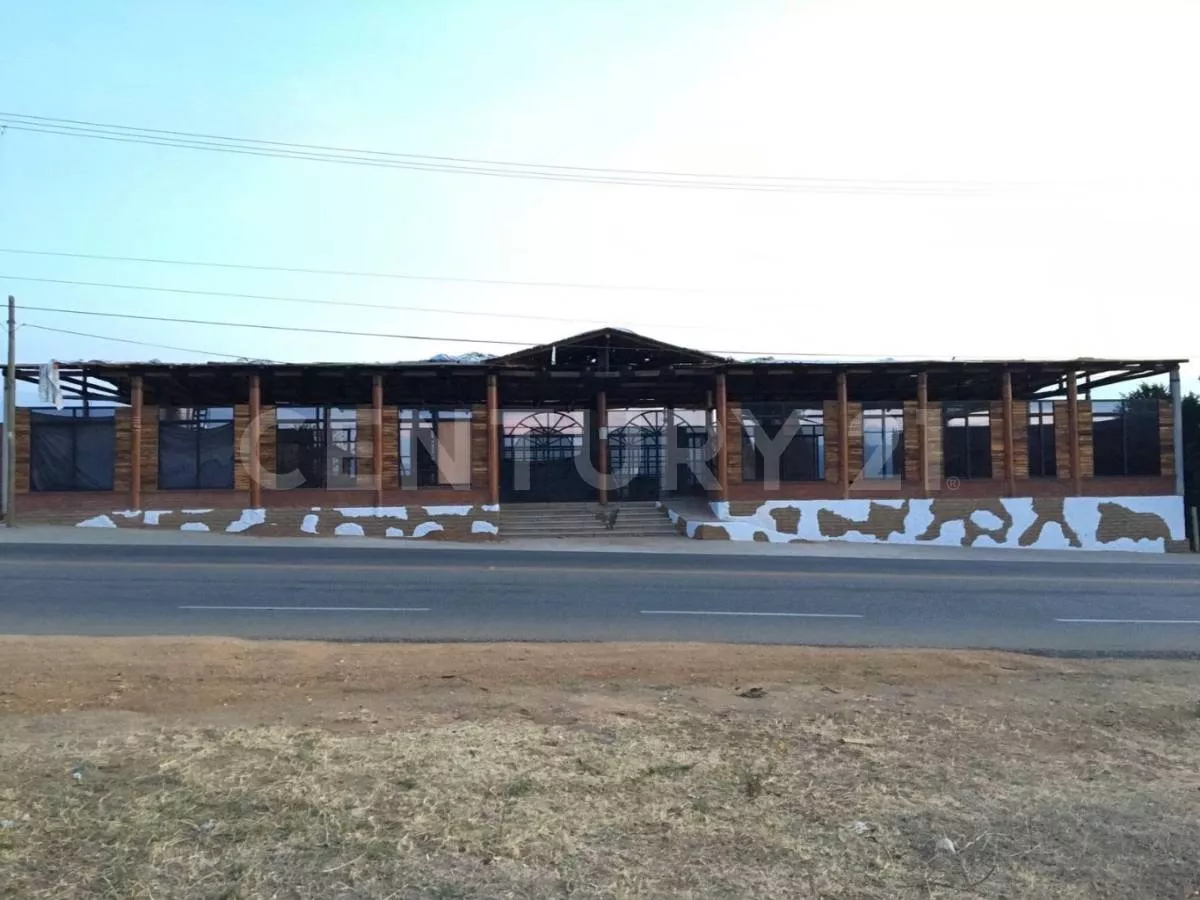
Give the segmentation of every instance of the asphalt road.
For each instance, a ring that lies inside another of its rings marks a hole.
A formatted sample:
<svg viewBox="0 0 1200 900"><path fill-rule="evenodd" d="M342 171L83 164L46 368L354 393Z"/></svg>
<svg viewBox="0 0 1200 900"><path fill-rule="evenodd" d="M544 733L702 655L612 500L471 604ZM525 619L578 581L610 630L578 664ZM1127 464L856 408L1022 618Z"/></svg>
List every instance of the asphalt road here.
<svg viewBox="0 0 1200 900"><path fill-rule="evenodd" d="M449 641L516 640L551 641L720 641L827 645L1013 649L1069 653L1200 654L1200 566L1131 562L1037 562L1032 553L1007 561L787 557L432 549L407 549L402 553L335 547L274 547L249 543L245 546L0 545L0 634L215 635L264 638Z"/></svg>

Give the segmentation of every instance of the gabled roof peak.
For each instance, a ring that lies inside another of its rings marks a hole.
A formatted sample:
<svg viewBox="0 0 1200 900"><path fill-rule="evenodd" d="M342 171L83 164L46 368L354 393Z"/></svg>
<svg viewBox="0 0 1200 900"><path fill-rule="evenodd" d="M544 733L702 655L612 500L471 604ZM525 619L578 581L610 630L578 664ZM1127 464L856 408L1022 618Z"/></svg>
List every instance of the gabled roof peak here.
<svg viewBox="0 0 1200 900"><path fill-rule="evenodd" d="M656 340L629 330L615 327L604 327L573 335L554 341L494 358L491 363L503 366L544 366L569 365L576 368L612 368L630 365L658 366L683 363L710 364L726 362L724 358L697 350Z"/></svg>

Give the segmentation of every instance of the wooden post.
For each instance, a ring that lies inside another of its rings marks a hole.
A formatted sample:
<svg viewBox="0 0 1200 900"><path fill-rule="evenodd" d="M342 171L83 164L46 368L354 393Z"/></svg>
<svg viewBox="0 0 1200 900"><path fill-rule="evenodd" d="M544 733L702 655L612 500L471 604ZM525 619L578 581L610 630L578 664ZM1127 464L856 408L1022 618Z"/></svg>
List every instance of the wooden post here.
<svg viewBox="0 0 1200 900"><path fill-rule="evenodd" d="M850 494L849 435L849 426L848 383L845 371L838 371L837 376L837 396L839 427L838 431L839 453L839 479L843 499L848 499Z"/></svg>
<svg viewBox="0 0 1200 900"><path fill-rule="evenodd" d="M597 494L599 503L606 506L608 502L608 421L607 410L606 391L601 390L597 393L595 414L597 433L597 456L596 467L598 474Z"/></svg>
<svg viewBox="0 0 1200 900"><path fill-rule="evenodd" d="M500 458L500 417L497 376L490 373L487 377L487 417L488 427L487 454L489 503L496 506L499 502Z"/></svg>
<svg viewBox="0 0 1200 900"><path fill-rule="evenodd" d="M1082 477L1080 469L1080 446L1077 372L1070 371L1067 382L1068 420L1068 446L1073 496L1082 496Z"/></svg>
<svg viewBox="0 0 1200 900"><path fill-rule="evenodd" d="M250 375L249 390L249 438L250 448L249 460L250 508L258 509L262 507L261 458L261 377L257 372Z"/></svg>
<svg viewBox="0 0 1200 900"><path fill-rule="evenodd" d="M374 479L374 493L376 508L383 507L384 476L383 469L384 464L383 427L383 406L384 400L383 375L377 373L372 376L372 468Z"/></svg>
<svg viewBox="0 0 1200 900"><path fill-rule="evenodd" d="M728 501L728 403L726 377L725 372L718 372L715 377L716 437L717 435L717 462L718 500Z"/></svg>
<svg viewBox="0 0 1200 900"><path fill-rule="evenodd" d="M928 373L923 371L917 375L918 429L918 458L919 462L922 497L928 498L931 493L929 470L928 419Z"/></svg>
<svg viewBox="0 0 1200 900"><path fill-rule="evenodd" d="M1015 427L1011 370L1005 369L1002 374L1002 393L1004 430L1003 441L1004 474L1007 495L1011 497L1016 496L1015 449L1014 439Z"/></svg>
<svg viewBox="0 0 1200 900"><path fill-rule="evenodd" d="M131 510L140 511L142 498L141 482L142 478L142 444L144 393L144 383L142 374L135 374L131 380L131 406L130 477L131 481L129 501Z"/></svg>

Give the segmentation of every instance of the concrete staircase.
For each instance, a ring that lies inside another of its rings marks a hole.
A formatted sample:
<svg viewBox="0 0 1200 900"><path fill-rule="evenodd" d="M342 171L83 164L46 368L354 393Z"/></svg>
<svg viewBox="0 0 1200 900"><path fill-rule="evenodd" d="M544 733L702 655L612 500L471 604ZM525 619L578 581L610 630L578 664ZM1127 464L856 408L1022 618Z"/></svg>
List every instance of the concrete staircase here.
<svg viewBox="0 0 1200 900"><path fill-rule="evenodd" d="M499 537L503 539L608 537L612 538L635 537L678 537L678 533L662 508L657 507L653 501L612 503L606 509L618 511L615 527L611 530L606 529L599 515L603 508L598 503L516 503L502 504L499 516Z"/></svg>

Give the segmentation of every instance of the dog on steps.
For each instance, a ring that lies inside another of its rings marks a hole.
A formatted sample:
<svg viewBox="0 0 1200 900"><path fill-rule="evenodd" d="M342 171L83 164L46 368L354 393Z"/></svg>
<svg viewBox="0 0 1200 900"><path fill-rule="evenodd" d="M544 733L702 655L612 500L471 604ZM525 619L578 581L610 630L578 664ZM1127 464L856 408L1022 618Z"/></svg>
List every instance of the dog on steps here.
<svg viewBox="0 0 1200 900"><path fill-rule="evenodd" d="M596 517L604 526L606 530L614 530L619 513L619 509L615 507L602 509L596 513Z"/></svg>

